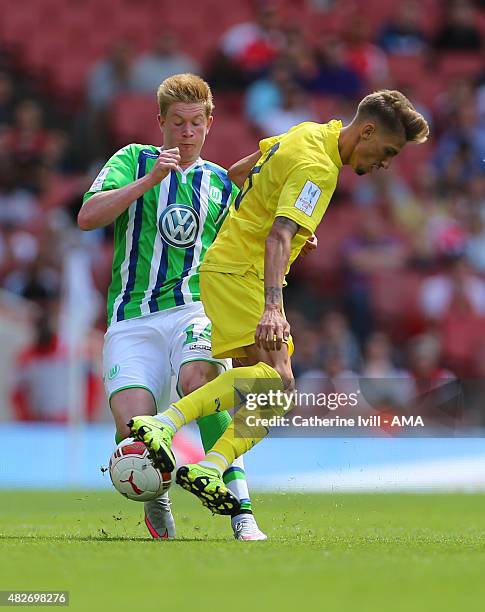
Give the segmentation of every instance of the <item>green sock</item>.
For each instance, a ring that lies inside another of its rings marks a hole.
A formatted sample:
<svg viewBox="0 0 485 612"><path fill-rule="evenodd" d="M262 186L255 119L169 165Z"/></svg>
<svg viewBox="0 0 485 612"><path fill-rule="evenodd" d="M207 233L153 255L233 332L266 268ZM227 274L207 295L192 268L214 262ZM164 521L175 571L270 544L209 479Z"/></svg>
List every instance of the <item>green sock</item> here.
<svg viewBox="0 0 485 612"><path fill-rule="evenodd" d="M197 420L204 452L206 453L213 447L215 443L225 431L232 420L230 415L226 410L221 412L212 414L202 417Z"/></svg>
<svg viewBox="0 0 485 612"><path fill-rule="evenodd" d="M115 442L117 446L123 439L124 439L117 431L115 434Z"/></svg>
<svg viewBox="0 0 485 612"><path fill-rule="evenodd" d="M251 513L251 501L249 495L244 467L242 455L223 473L223 479L226 485L236 497L237 496L241 503L241 512ZM227 410L221 412L208 415L197 420L204 450L206 454L225 431L232 420Z"/></svg>

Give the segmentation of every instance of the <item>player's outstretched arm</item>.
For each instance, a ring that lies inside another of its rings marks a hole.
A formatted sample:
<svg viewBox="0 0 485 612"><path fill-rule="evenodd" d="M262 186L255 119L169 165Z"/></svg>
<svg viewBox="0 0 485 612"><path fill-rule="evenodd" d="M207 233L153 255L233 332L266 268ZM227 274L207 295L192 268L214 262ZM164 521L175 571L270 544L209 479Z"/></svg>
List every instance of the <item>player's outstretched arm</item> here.
<svg viewBox="0 0 485 612"><path fill-rule="evenodd" d="M255 334L255 342L258 347L271 351L281 349L283 341L289 339L290 327L283 313L282 287L291 252L291 241L299 228L298 224L285 217L276 217L265 243L264 279L265 293L265 308Z"/></svg>
<svg viewBox="0 0 485 612"><path fill-rule="evenodd" d="M135 201L147 191L159 183L168 175L171 170L177 170L180 160L180 156L178 148L163 150L149 173L129 184L120 188L97 193L83 204L77 218L78 225L81 229L86 231L109 225Z"/></svg>
<svg viewBox="0 0 485 612"><path fill-rule="evenodd" d="M231 166L228 171L228 176L230 180L234 183L241 189L243 185L251 170L260 158L262 153L258 150L252 154L240 160Z"/></svg>

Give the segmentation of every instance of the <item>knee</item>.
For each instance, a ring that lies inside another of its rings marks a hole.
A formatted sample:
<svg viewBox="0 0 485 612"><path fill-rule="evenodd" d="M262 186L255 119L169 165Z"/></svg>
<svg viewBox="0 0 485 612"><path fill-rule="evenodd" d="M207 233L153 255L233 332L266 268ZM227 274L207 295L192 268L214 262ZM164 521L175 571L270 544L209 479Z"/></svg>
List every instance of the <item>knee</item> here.
<svg viewBox="0 0 485 612"><path fill-rule="evenodd" d="M187 367L182 368L179 375L178 388L181 395L184 396L188 395L206 384L218 376L218 371L216 366L207 362L204 362L207 367ZM186 365L190 366L191 364Z"/></svg>
<svg viewBox="0 0 485 612"><path fill-rule="evenodd" d="M118 433L126 438L129 434L129 429L127 425L128 421L133 417L141 413L142 412L146 412L148 415L153 413L148 411L143 411L136 406L138 405L117 404L113 402L111 405L111 411L114 419L117 426Z"/></svg>
<svg viewBox="0 0 485 612"><path fill-rule="evenodd" d="M178 387L179 393L182 397L186 396L201 387L204 383L202 378L197 377L187 379L180 379Z"/></svg>

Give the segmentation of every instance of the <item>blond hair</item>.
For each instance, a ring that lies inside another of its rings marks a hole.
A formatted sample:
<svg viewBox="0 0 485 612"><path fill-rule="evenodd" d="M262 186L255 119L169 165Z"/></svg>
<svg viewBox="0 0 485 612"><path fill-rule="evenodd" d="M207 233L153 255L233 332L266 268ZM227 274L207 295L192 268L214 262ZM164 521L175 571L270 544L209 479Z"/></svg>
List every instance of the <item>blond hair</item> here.
<svg viewBox="0 0 485 612"><path fill-rule="evenodd" d="M200 103L204 105L207 118L211 115L214 109L212 93L208 83L198 76L190 73L172 75L164 80L157 89L157 99L161 116L165 117L168 109L171 104L178 102L190 104L191 103Z"/></svg>
<svg viewBox="0 0 485 612"><path fill-rule="evenodd" d="M429 127L427 122L421 114L417 112L407 97L397 90L381 90L368 95L362 99L358 106L356 118L361 119L372 118L378 121L385 128L393 132L397 130L403 132L408 142L422 143L427 140L429 133Z"/></svg>

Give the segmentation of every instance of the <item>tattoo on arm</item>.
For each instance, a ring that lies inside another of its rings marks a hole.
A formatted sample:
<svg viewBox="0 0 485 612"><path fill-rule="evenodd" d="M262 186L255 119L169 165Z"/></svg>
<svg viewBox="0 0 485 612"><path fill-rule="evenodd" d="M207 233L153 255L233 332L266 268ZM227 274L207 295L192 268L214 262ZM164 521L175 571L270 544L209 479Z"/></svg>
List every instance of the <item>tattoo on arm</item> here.
<svg viewBox="0 0 485 612"><path fill-rule="evenodd" d="M295 236L298 231L300 226L296 222L286 217L282 216L276 218L273 225L286 230L291 234L291 237Z"/></svg>
<svg viewBox="0 0 485 612"><path fill-rule="evenodd" d="M282 302L282 287L265 287L265 301L266 305L280 305Z"/></svg>
<svg viewBox="0 0 485 612"><path fill-rule="evenodd" d="M265 280L270 286L265 286L265 306L276 306L281 308L283 302L282 291L282 286L277 284L283 282L285 271L290 254L291 240L298 230L299 225L287 217L276 217L268 238L276 237L276 246L270 253L266 249L265 256ZM272 259L273 254L276 259ZM272 240L273 245L275 241Z"/></svg>

